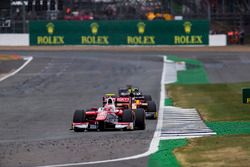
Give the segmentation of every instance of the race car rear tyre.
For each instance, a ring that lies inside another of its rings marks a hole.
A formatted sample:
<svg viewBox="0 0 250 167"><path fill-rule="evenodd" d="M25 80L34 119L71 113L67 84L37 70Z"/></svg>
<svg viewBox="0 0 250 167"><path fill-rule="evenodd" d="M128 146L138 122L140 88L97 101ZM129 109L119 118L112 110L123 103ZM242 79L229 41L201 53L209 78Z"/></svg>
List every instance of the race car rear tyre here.
<svg viewBox="0 0 250 167"><path fill-rule="evenodd" d="M151 95L144 95L145 102L146 101L152 101L152 99Z"/></svg>
<svg viewBox="0 0 250 167"><path fill-rule="evenodd" d="M146 117L144 109L138 108L140 109L136 109L135 114L136 118L135 119L135 127L141 130L144 130L146 126L146 122L145 121Z"/></svg>
<svg viewBox="0 0 250 167"><path fill-rule="evenodd" d="M122 118L122 122L133 122L134 118L133 120L133 112L134 111L127 109L123 111Z"/></svg>
<svg viewBox="0 0 250 167"><path fill-rule="evenodd" d="M148 101L147 104L148 102L147 112L157 112L156 107L156 105L154 101Z"/></svg>
<svg viewBox="0 0 250 167"><path fill-rule="evenodd" d="M76 110L73 117L73 122L75 123L79 123L87 121L86 120L86 115L84 110ZM80 132L86 130L84 129L76 128L75 126L74 131L76 132Z"/></svg>

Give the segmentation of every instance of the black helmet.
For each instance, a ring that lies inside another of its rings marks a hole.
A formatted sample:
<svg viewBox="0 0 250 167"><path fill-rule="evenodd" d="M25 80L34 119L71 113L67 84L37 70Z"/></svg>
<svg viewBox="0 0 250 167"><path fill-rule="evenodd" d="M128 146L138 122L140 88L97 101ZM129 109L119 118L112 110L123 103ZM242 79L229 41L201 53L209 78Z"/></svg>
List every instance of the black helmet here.
<svg viewBox="0 0 250 167"><path fill-rule="evenodd" d="M113 104L113 102L111 98L109 98L107 102L107 104Z"/></svg>

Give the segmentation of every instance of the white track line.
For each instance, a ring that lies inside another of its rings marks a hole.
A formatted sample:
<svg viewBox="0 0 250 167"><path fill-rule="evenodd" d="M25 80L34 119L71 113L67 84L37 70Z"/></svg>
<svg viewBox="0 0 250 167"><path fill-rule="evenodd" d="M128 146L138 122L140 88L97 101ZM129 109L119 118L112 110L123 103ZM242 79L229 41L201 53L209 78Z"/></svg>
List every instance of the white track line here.
<svg viewBox="0 0 250 167"><path fill-rule="evenodd" d="M164 84L165 76L165 60L163 60L163 68L161 82L160 102L159 112L158 115L158 119L156 129L154 133L154 135L151 141L148 151L144 153L132 156L121 158L113 159L109 160L105 160L88 162L71 163L65 164L48 165L42 166L36 166L39 167L60 167L77 166L84 165L97 164L113 162L129 160L141 158L146 157L158 151L159 141L160 143L161 130L163 123L163 112L164 108L165 92L165 82ZM165 59L165 56L163 56L163 59Z"/></svg>
<svg viewBox="0 0 250 167"><path fill-rule="evenodd" d="M20 71L33 60L33 57L24 57L24 60L26 60L24 64L16 70L10 73L5 75L4 77L0 78L0 82L16 74Z"/></svg>

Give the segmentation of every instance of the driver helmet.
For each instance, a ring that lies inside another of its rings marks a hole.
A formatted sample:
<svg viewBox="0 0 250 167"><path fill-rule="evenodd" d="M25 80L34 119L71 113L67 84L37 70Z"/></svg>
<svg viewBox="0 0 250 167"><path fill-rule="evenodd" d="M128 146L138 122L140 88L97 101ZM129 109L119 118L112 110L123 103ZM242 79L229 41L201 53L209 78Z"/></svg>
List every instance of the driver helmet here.
<svg viewBox="0 0 250 167"><path fill-rule="evenodd" d="M107 104L112 105L113 103L113 101L110 97L107 101Z"/></svg>

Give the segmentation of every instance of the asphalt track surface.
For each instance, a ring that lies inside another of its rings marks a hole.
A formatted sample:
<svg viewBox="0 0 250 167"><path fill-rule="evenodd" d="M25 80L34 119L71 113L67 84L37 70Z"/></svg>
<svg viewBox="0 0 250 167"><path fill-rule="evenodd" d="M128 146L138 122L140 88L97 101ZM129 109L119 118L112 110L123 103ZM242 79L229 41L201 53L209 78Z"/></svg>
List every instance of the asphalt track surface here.
<svg viewBox="0 0 250 167"><path fill-rule="evenodd" d="M249 82L250 80L249 72L250 70L250 56L249 51L245 52L243 52L240 50L232 52L227 52L227 51L226 47L224 52L216 52L216 50L213 52L189 52L185 53L181 52L171 52L171 54L177 55L177 56L185 58L191 58L200 60L203 63L207 73L208 77L210 83L228 83L245 82Z"/></svg>
<svg viewBox="0 0 250 167"><path fill-rule="evenodd" d="M147 129L144 131L113 131L97 132L75 133L69 130L73 112L76 108L86 108L99 105L101 101L101 94L113 92L118 88L128 84L138 85L146 93L151 94L158 104L159 100L160 86L162 67L162 58L157 55L166 54L174 54L183 57L200 59L204 64L211 82L228 82L249 81L250 78L245 71L249 71L250 56L244 52L233 52L228 53L224 52L177 52L173 51L169 52L117 52L107 51L103 52L87 51L42 52L34 51L30 52L26 51L4 51L3 53L13 53L28 56L33 56L34 60L18 74L0 83L0 155L0 166L10 167L19 166L23 166L27 167L31 166L83 162L119 158L146 152L153 135L156 124L156 120L147 120ZM134 160L93 165L87 166L122 166L147 166L148 157Z"/></svg>
<svg viewBox="0 0 250 167"><path fill-rule="evenodd" d="M151 94L158 104L159 100L160 86L162 67L162 58L156 55L130 54L99 53L63 52L57 52L55 53L20 53L21 55L32 56L34 57L33 61L24 69L16 75L0 83L0 104L1 108L0 127L0 166L8 167L9 166L32 166L93 161L119 158L139 154L147 151L155 129L156 124L156 120L148 120L146 130L142 131L115 131L76 133L69 130L74 110L80 108L88 108L102 105L102 95L105 93L116 93L118 88L126 86L128 84L139 86L145 94ZM147 158L140 160L116 163L120 166L147 166Z"/></svg>

